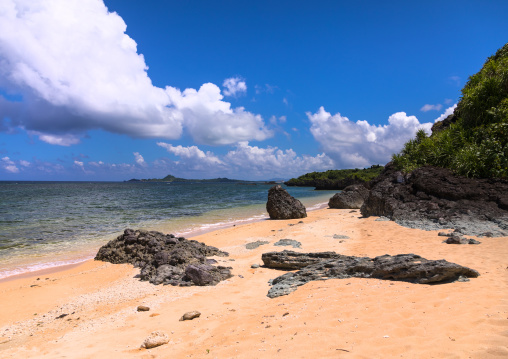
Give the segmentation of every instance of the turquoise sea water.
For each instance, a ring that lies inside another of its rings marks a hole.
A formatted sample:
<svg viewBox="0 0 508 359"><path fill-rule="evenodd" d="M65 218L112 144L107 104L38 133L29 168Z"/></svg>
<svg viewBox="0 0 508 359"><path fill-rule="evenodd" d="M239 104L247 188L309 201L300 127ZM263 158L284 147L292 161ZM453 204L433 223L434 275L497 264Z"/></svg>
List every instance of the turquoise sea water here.
<svg viewBox="0 0 508 359"><path fill-rule="evenodd" d="M101 245L114 238L126 228L141 228L188 236L200 231L267 218L265 206L270 185L238 183L186 183L78 182L0 182L0 278L31 271L79 262L93 257ZM311 188L287 187L288 192L302 201L308 209L316 208L327 202L334 192L326 191L315 191Z"/></svg>

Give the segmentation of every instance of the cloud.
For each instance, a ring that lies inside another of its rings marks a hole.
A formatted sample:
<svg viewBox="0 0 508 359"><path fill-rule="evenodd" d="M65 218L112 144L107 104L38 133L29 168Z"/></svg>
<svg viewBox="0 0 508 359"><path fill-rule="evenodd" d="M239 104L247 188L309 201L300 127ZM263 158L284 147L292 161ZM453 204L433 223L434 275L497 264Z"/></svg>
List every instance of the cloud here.
<svg viewBox="0 0 508 359"><path fill-rule="evenodd" d="M133 154L135 158L135 162L139 165L142 166L146 166L146 163L142 155L138 152L134 152Z"/></svg>
<svg viewBox="0 0 508 359"><path fill-rule="evenodd" d="M191 146L185 147L180 145L176 146L166 143L162 142L158 142L157 145L166 149L170 153L182 158L185 160L189 160L195 163L198 163L210 165L220 165L224 163L210 151L205 153L196 146Z"/></svg>
<svg viewBox="0 0 508 359"><path fill-rule="evenodd" d="M454 104L454 105L446 109L444 113L440 116L433 121L435 122L441 121L443 120L453 113L455 109L457 106L457 104Z"/></svg>
<svg viewBox="0 0 508 359"><path fill-rule="evenodd" d="M287 122L287 117L285 116L281 116L277 118L276 116L271 116L269 120L270 123L275 126L278 125L282 124Z"/></svg>
<svg viewBox="0 0 508 359"><path fill-rule="evenodd" d="M223 101L219 88L212 84L204 84L199 91L192 89L181 91L170 86L160 88L153 85L147 73L147 67L143 55L137 53L137 43L126 34L126 24L118 14L109 12L102 0L57 0L49 1L3 0L0 6L0 91L22 98L15 101L0 94L0 129L7 131L13 128L22 128L37 136L43 141L55 145L68 146L78 143L87 130L100 129L133 137L174 139L181 138L185 127L198 142L209 144L233 143L237 141L265 139L272 134L265 127L262 117L251 113L242 108L231 109L231 104ZM246 84L239 80L228 91L239 93ZM201 129L213 124L216 129L210 136L206 136Z"/></svg>
<svg viewBox="0 0 508 359"><path fill-rule="evenodd" d="M236 144L235 148L220 157L209 151L205 153L196 146L175 146L165 143L158 143L159 146L165 148L169 152L181 158L181 160L176 162L160 160L155 163L157 167L165 166L184 174L191 175L198 172L202 176L222 176L236 177L240 175L242 179L266 179L276 177L288 178L312 171L330 169L335 165L332 160L323 153L316 156L298 156L292 149L282 150L276 147L261 148L257 146L250 146L246 140Z"/></svg>
<svg viewBox="0 0 508 359"><path fill-rule="evenodd" d="M216 145L225 145L247 140L256 140L261 141L273 136L273 132L266 127L262 117L246 111L243 107L239 107L232 109L230 103L222 101L223 97L218 86L211 83L206 83L201 86L199 90L191 89L187 89L182 92L176 88L167 87L166 91L171 101L171 104L182 114L185 119L186 128L196 142L201 144Z"/></svg>
<svg viewBox="0 0 508 359"><path fill-rule="evenodd" d="M372 125L365 121L353 122L338 113L332 116L322 107L314 114L306 112L311 124L310 132L320 144L326 154L335 161L338 168L366 167L375 164L386 164L390 159L392 154L399 152L405 142L414 136L418 129L422 128L430 134L431 123L421 124L415 116L408 116L403 112L398 112L388 117L388 125Z"/></svg>
<svg viewBox="0 0 508 359"><path fill-rule="evenodd" d="M231 96L235 97L238 95L245 94L247 90L246 82L241 78L239 77L234 77L226 79L225 79L223 83L224 91L223 91L225 96Z"/></svg>
<svg viewBox="0 0 508 359"><path fill-rule="evenodd" d="M18 173L20 172L18 167L16 166L14 161L10 160L10 158L8 157L3 157L1 162L0 163L0 164L4 170L10 173Z"/></svg>
<svg viewBox="0 0 508 359"><path fill-rule="evenodd" d="M440 111L442 107L442 105L440 104L433 105L431 104L425 104L419 111L426 112L433 110Z"/></svg>

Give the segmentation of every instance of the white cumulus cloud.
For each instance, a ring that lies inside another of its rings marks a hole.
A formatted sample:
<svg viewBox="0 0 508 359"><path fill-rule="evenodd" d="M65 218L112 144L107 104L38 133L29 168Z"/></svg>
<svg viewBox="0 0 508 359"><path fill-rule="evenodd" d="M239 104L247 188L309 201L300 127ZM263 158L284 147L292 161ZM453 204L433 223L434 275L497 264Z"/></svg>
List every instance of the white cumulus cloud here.
<svg viewBox="0 0 508 359"><path fill-rule="evenodd" d="M353 122L339 113L332 115L321 108L315 113L306 112L311 124L310 132L320 144L326 154L334 160L338 168L366 167L375 164L386 164L390 159L392 154L399 152L405 142L414 136L418 129L422 128L430 134L431 123L421 124L415 116L409 116L404 112L398 112L388 117L388 125L372 125L365 121Z"/></svg>
<svg viewBox="0 0 508 359"><path fill-rule="evenodd" d="M319 170L326 170L334 167L334 161L324 154L319 154L315 156L298 156L292 149L282 150L276 147L268 147L264 148L249 145L248 141L241 141L231 150L221 157L209 151L205 152L195 146L174 146L159 141L158 145L176 156L181 157L179 161L171 162L158 160L156 166L163 166L191 176L193 172L203 176L227 176L235 178L239 176L243 179L266 179L278 177L287 178L298 176L304 173ZM199 172L205 170L207 172Z"/></svg>
<svg viewBox="0 0 508 359"><path fill-rule="evenodd" d="M442 121L443 120L453 113L455 109L457 106L457 104L454 104L454 105L446 109L444 113L437 118L436 118L434 122Z"/></svg>
<svg viewBox="0 0 508 359"><path fill-rule="evenodd" d="M68 146L78 143L87 130L101 129L134 137L176 139L181 136L185 128L199 143L214 144L233 143L237 141L265 139L273 134L266 129L262 117L251 113L242 108L231 108L230 103L224 102L218 86L206 83L199 90L189 89L182 91L170 86L160 88L153 85L147 73L148 68L143 55L138 53L136 42L126 34L126 24L118 14L109 12L102 0L1 0L0 5L0 91L20 96L22 101L12 101L0 95L0 129L8 130L13 127L23 128L49 144ZM240 93L246 89L245 81L233 81L226 86L225 94ZM212 126L214 130L207 136L206 129Z"/></svg>
<svg viewBox="0 0 508 359"><path fill-rule="evenodd" d="M224 90L224 95L227 96L237 96L243 94L245 94L247 90L247 86L245 81L242 78L238 77L232 77L224 80L223 84Z"/></svg>
<svg viewBox="0 0 508 359"><path fill-rule="evenodd" d="M218 165L223 164L221 160L210 151L205 152L201 150L196 146L185 146L177 145L179 146L174 146L170 144L162 142L158 142L157 145L161 147L166 149L168 152L173 154L186 160L190 160L213 165Z"/></svg>

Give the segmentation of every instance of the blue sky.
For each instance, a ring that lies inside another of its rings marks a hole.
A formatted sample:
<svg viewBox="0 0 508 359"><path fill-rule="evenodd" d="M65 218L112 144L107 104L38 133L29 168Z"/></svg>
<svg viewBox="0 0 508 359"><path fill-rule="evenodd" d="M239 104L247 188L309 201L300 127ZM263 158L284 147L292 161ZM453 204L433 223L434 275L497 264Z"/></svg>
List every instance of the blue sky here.
<svg viewBox="0 0 508 359"><path fill-rule="evenodd" d="M4 0L0 4L0 180L120 180L161 177L170 174L187 178L225 177L244 179L288 178L312 171L342 168L360 168L376 164L385 164L420 127L428 132L433 122L451 112L468 77L479 70L487 58L508 40L508 1L353 1L246 1Z"/></svg>

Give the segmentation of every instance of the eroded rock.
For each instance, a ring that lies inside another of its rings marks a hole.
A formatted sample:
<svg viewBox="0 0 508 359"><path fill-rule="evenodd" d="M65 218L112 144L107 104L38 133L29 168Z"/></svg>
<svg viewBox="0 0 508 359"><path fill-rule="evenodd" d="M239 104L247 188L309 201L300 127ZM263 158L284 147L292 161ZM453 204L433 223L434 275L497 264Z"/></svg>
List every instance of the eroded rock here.
<svg viewBox="0 0 508 359"><path fill-rule="evenodd" d="M126 229L123 234L100 248L94 259L114 263L129 263L141 269L139 277L153 284L168 284L181 286L202 285L214 285L221 281L231 277L230 267L214 266L209 264L208 256L228 256L228 253L221 251L217 248L192 240L188 240L182 237L177 238L172 234L167 235L154 231L149 231Z"/></svg>
<svg viewBox="0 0 508 359"><path fill-rule="evenodd" d="M296 272L289 272L272 280L272 287L268 293L268 297L273 298L293 292L297 287L314 280L324 280L334 278L342 279L354 277L403 281L420 284L431 284L452 282L462 277L475 278L480 274L475 270L442 260L429 260L414 254L386 255L373 258L348 256L338 254L334 252L308 253L301 253L289 251L273 252L263 254L262 257L265 267L290 270L301 269Z"/></svg>
<svg viewBox="0 0 508 359"><path fill-rule="evenodd" d="M508 179L481 179L469 178L455 175L448 169L426 166L417 169L411 173L405 175L395 169L393 165L389 162L381 175L370 183L370 193L361 208L362 216L384 216L406 227L430 230L437 230L445 228L460 228L463 234L478 236L488 233L494 236L508 236L508 208L506 200L508 189Z"/></svg>

